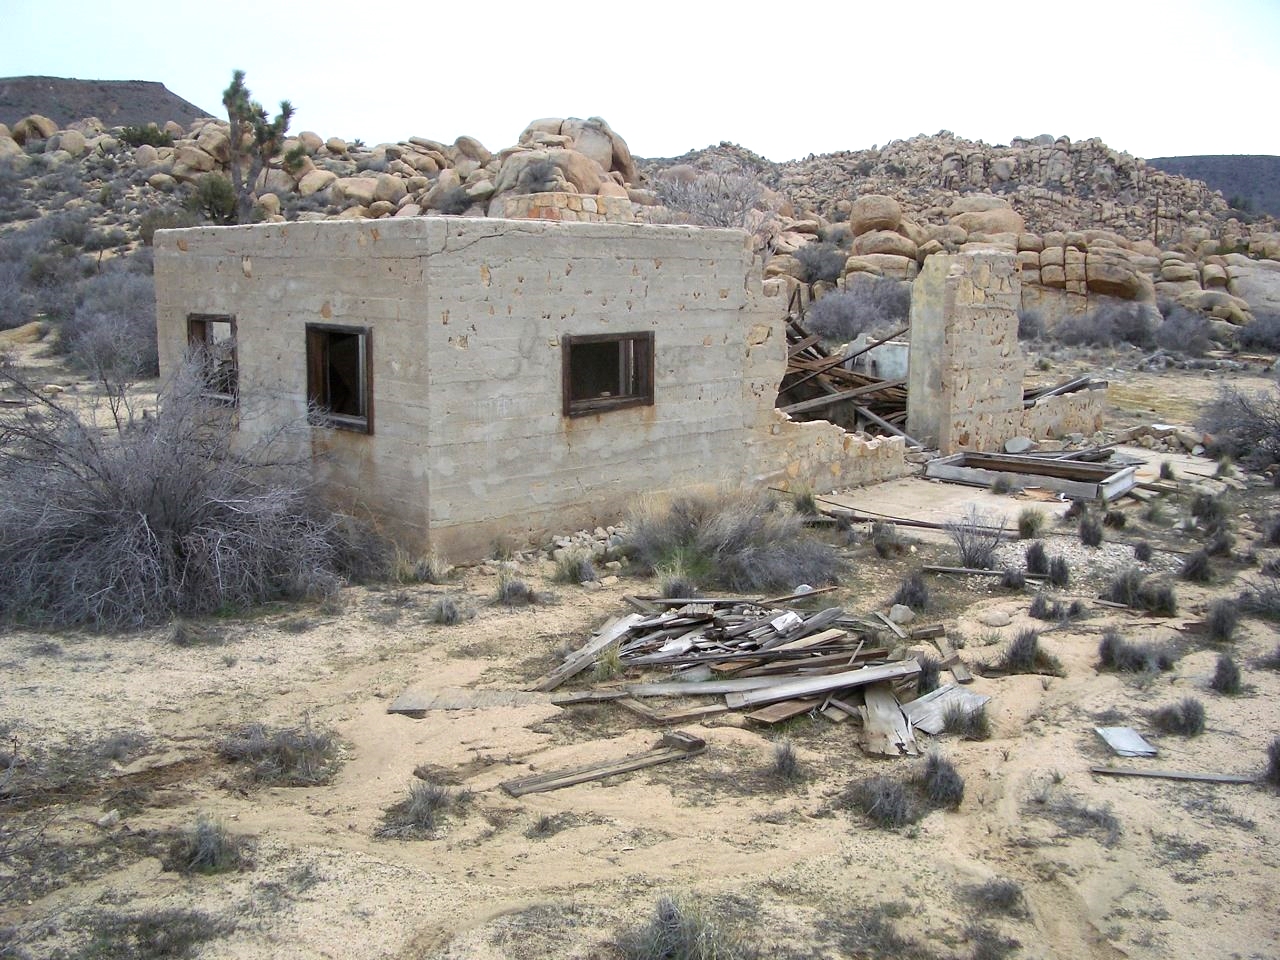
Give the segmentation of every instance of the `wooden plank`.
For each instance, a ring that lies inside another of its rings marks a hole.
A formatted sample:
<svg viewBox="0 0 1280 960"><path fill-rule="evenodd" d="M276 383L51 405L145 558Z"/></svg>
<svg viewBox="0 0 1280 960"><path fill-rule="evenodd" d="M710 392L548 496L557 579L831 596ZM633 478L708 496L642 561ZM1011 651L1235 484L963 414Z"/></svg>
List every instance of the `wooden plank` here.
<svg viewBox="0 0 1280 960"><path fill-rule="evenodd" d="M630 629L632 625L642 620L641 614L633 613L615 621L579 650L569 656L563 664L551 671L535 685L534 690L544 692L552 690L593 664L600 654L607 648L620 640Z"/></svg>
<svg viewBox="0 0 1280 960"><path fill-rule="evenodd" d="M785 700L812 696L901 677L918 675L920 671L919 663L912 659L895 663L849 671L823 676L801 679L760 690L726 694L726 704L732 709L760 706Z"/></svg>
<svg viewBox="0 0 1280 960"><path fill-rule="evenodd" d="M936 624L925 625L913 628L908 631L910 639L930 639L945 635L945 626L940 623Z"/></svg>
<svg viewBox="0 0 1280 960"><path fill-rule="evenodd" d="M922 570L926 572L961 575L975 575L1002 578L1007 572L1003 569L987 569L933 565L923 565ZM1048 578L1044 575L1024 573L1025 578L1031 580L1043 580Z"/></svg>
<svg viewBox="0 0 1280 960"><path fill-rule="evenodd" d="M899 639L904 640L909 639L907 633L897 624L892 621L889 617L882 613L877 611L873 615L892 631Z"/></svg>
<svg viewBox="0 0 1280 960"><path fill-rule="evenodd" d="M652 616L660 614L663 609L647 600L631 595L624 595L622 598L624 602L645 616Z"/></svg>
<svg viewBox="0 0 1280 960"><path fill-rule="evenodd" d="M935 639L935 645L942 657L943 665L949 668L955 680L962 684L968 684L973 682L974 678L972 674L960 658L958 653L947 637L940 637Z"/></svg>
<svg viewBox="0 0 1280 960"><path fill-rule="evenodd" d="M517 797L532 793L545 792L677 760L688 758L704 751L706 746L705 741L682 731L664 735L659 747L641 754L634 755L613 761L506 781L500 784L501 788L511 796Z"/></svg>
<svg viewBox="0 0 1280 960"><path fill-rule="evenodd" d="M852 388L827 395L786 405L778 408L782 412L790 415L825 408L840 402L849 400L875 393L887 388L901 386L907 382L904 380L893 380Z"/></svg>
<svg viewBox="0 0 1280 960"><path fill-rule="evenodd" d="M864 406L853 403L853 409L861 416L895 436L899 436L906 440L909 445L919 447L924 446L920 442L911 437L904 431L872 412Z"/></svg>
<svg viewBox="0 0 1280 960"><path fill-rule="evenodd" d="M1190 772L1169 770L1124 768L1105 766L1091 766L1090 771L1095 774L1166 779L1200 782L1231 784L1252 784L1257 782L1257 776L1244 775Z"/></svg>
<svg viewBox="0 0 1280 960"><path fill-rule="evenodd" d="M794 357L810 347L815 345L821 340L821 336L816 334L807 336L800 340L788 344L788 357Z"/></svg>
<svg viewBox="0 0 1280 960"><path fill-rule="evenodd" d="M795 594L791 594L779 597L767 598L760 601L760 606L772 606L831 592L841 588L837 585L822 587L812 589L804 593Z"/></svg>
<svg viewBox="0 0 1280 960"><path fill-rule="evenodd" d="M746 718L753 721L766 724L772 724L780 722L810 711L820 706L822 702L822 697L805 698L781 701L746 714Z"/></svg>
<svg viewBox="0 0 1280 960"><path fill-rule="evenodd" d="M863 722L860 737L860 744L865 752L876 755L897 757L902 755L919 756L919 750L908 722L889 684L885 682L870 685L863 689L864 705L858 710Z"/></svg>
<svg viewBox="0 0 1280 960"><path fill-rule="evenodd" d="M557 695L552 697L550 702L557 706L568 706L585 703L605 702L622 698L628 695L626 691L617 689L594 689L583 691L575 691Z"/></svg>
<svg viewBox="0 0 1280 960"><path fill-rule="evenodd" d="M761 689L777 685L780 681L768 678L733 678L728 679L693 682L662 682L627 684L624 688L627 694L636 697L662 697L712 695L718 696L729 693L736 693Z"/></svg>

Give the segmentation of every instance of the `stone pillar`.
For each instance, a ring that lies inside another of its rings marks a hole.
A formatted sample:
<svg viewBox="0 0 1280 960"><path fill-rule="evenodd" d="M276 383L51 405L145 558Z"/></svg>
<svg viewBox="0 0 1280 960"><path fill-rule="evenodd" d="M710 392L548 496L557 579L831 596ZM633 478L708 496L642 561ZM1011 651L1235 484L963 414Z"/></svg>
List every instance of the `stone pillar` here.
<svg viewBox="0 0 1280 960"><path fill-rule="evenodd" d="M1016 255L995 250L953 255L936 254L927 258L912 290L907 433L927 446L935 445L944 456L962 450L993 450L1018 431L1022 417L1022 360L1017 334L1020 287Z"/></svg>

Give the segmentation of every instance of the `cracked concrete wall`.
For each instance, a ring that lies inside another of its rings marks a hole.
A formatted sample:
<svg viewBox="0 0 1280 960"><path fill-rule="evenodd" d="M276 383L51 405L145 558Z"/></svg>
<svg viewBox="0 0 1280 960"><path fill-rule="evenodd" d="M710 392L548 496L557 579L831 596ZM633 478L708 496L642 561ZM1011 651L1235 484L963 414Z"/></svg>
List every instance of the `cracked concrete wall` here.
<svg viewBox="0 0 1280 960"><path fill-rule="evenodd" d="M1025 363L1016 334L1021 293L1016 256L1011 253L992 250L953 255L936 254L927 258L912 290L907 433L946 456L962 450L998 450L1008 438L1021 435L1043 438L1077 432L1090 434L1101 427L1105 400L1104 391L1088 391L1048 399L1025 411L1022 400Z"/></svg>
<svg viewBox="0 0 1280 960"><path fill-rule="evenodd" d="M862 441L827 423L795 424L773 408L787 359L781 301L763 296L749 241L741 231L653 225L427 217L386 221L314 222L160 232L156 244L157 305L162 371L171 370L185 355L188 313L235 314L244 407L266 401L271 417L243 417L242 430L253 431L306 412L305 325L309 322L368 326L372 332L374 427L369 435L325 427L306 428L297 450L316 456L319 474L346 505L368 507L409 550L434 544L456 560L485 554L500 534L531 539L617 517L637 493L746 481L809 486L820 492L908 472L901 441ZM655 403L582 417L563 417L561 339L564 335L653 332L655 339Z"/></svg>

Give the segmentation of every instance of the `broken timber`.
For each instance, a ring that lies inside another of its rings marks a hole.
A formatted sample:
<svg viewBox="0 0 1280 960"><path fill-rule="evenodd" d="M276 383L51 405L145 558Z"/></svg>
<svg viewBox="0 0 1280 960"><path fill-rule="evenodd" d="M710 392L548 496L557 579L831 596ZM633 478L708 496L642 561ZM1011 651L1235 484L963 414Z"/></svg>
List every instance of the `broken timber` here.
<svg viewBox="0 0 1280 960"><path fill-rule="evenodd" d="M546 675L533 689L544 692L553 690L564 682L592 665L602 652L618 641L626 634L632 625L643 620L639 613L628 615L605 626L595 638L569 657L566 661Z"/></svg>
<svg viewBox="0 0 1280 960"><path fill-rule="evenodd" d="M1169 770L1152 770L1103 766L1091 766L1089 771L1095 774L1152 778L1227 784L1251 784L1257 782L1257 777L1245 775L1189 772Z"/></svg>
<svg viewBox="0 0 1280 960"><path fill-rule="evenodd" d="M726 704L732 709L760 706L787 700L812 696L903 677L917 676L920 671L920 664L915 659L834 674L790 681L759 690L726 694Z"/></svg>
<svg viewBox="0 0 1280 960"><path fill-rule="evenodd" d="M694 756L706 749L705 741L684 732L677 731L664 735L658 746L648 751L609 762L510 780L500 784L501 788L513 798L532 793L546 792Z"/></svg>

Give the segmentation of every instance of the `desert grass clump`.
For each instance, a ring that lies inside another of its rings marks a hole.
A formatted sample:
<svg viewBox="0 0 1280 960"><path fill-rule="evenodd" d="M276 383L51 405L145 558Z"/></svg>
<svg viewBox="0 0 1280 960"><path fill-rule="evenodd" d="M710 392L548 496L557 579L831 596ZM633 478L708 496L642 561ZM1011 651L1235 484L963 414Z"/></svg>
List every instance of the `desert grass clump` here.
<svg viewBox="0 0 1280 960"><path fill-rule="evenodd" d="M1276 644L1278 645L1270 652L1262 656L1255 661L1256 665L1262 668L1280 672L1280 644Z"/></svg>
<svg viewBox="0 0 1280 960"><path fill-rule="evenodd" d="M1066 558L1060 555L1056 555L1049 559L1048 572L1048 581L1051 586L1061 589L1065 589L1070 586L1071 577L1070 568Z"/></svg>
<svg viewBox="0 0 1280 960"><path fill-rule="evenodd" d="M1019 539L1031 540L1040 536L1045 528L1046 520L1043 511L1032 507L1025 507L1019 513L1017 519L1017 527Z"/></svg>
<svg viewBox="0 0 1280 960"><path fill-rule="evenodd" d="M803 517L809 517L816 516L820 513L815 495L812 489L807 487L800 487L791 492L791 501L794 512Z"/></svg>
<svg viewBox="0 0 1280 960"><path fill-rule="evenodd" d="M200 911L174 908L165 909L153 908L137 913L121 913L117 907L106 911L95 911L81 916L75 922L75 927L87 940L74 955L85 960L183 960L196 956L202 946L226 936L234 931L235 923ZM29 956L24 951L11 956ZM57 956L67 956L60 951Z"/></svg>
<svg viewBox="0 0 1280 960"><path fill-rule="evenodd" d="M739 591L789 589L800 583L825 584L836 582L845 565L833 546L812 535L804 526L803 517L780 508L758 490L710 495L688 494L677 497L664 505L653 499L642 500L631 512L627 537L631 554L642 570L652 571L680 562L696 581Z"/></svg>
<svg viewBox="0 0 1280 960"><path fill-rule="evenodd" d="M1209 607L1205 621L1207 634L1211 641L1217 643L1223 643L1231 641L1239 624L1239 614L1235 603L1225 599L1220 599L1213 602Z"/></svg>
<svg viewBox="0 0 1280 960"><path fill-rule="evenodd" d="M1157 526L1167 526L1170 521L1170 516L1168 508L1162 500L1152 500L1147 505L1143 512L1143 519L1147 522Z"/></svg>
<svg viewBox="0 0 1280 960"><path fill-rule="evenodd" d="M1148 583L1143 584L1139 592L1139 606L1146 611L1157 616L1171 617L1176 615L1178 608L1176 591L1172 585L1167 583Z"/></svg>
<svg viewBox="0 0 1280 960"><path fill-rule="evenodd" d="M986 914L1000 914L1016 917L1024 916L1026 912L1026 902L1022 887L1015 880L1004 878L993 878L983 883L967 887L964 892L967 899Z"/></svg>
<svg viewBox="0 0 1280 960"><path fill-rule="evenodd" d="M877 521L872 523L871 530L871 541L876 554L882 559L889 559L900 555L906 552L907 545L900 535L894 523Z"/></svg>
<svg viewBox="0 0 1280 960"><path fill-rule="evenodd" d="M1019 632L1002 652L989 666L999 672L1009 674L1037 674L1057 676L1064 675L1061 662L1041 646L1038 631L1027 629Z"/></svg>
<svg viewBox="0 0 1280 960"><path fill-rule="evenodd" d="M921 669L917 677L918 683L918 693L922 695L933 691L939 686L942 667L941 661L927 654L916 657Z"/></svg>
<svg viewBox="0 0 1280 960"><path fill-rule="evenodd" d="M1066 618L1067 609L1060 601L1052 600L1042 590L1034 596L1029 608L1029 615L1034 618L1045 621L1059 621Z"/></svg>
<svg viewBox="0 0 1280 960"><path fill-rule="evenodd" d="M677 562L672 565L655 571L659 580L659 595L666 599L695 599L701 596L698 586L692 578L688 575L682 562Z"/></svg>
<svg viewBox="0 0 1280 960"><path fill-rule="evenodd" d="M1186 557L1179 572L1181 578L1190 582L1203 583L1210 583L1213 579L1213 572L1209 554L1206 550L1202 549L1194 552Z"/></svg>
<svg viewBox="0 0 1280 960"><path fill-rule="evenodd" d="M252 776L255 781L275 785L298 786L314 786L330 782L341 763L339 741L333 732L313 727L307 719L300 727L271 729L261 724L249 724L219 742L218 751L223 758L232 762L252 764Z"/></svg>
<svg viewBox="0 0 1280 960"><path fill-rule="evenodd" d="M958 809L963 799L965 786L964 779L949 760L936 750L927 755L923 769L919 775L919 785L927 804L936 809Z"/></svg>
<svg viewBox="0 0 1280 960"><path fill-rule="evenodd" d="M881 828L894 829L915 822L923 812L904 783L897 779L882 775L868 778L851 786L848 792L848 799L870 820Z"/></svg>
<svg viewBox="0 0 1280 960"><path fill-rule="evenodd" d="M618 646L614 644L609 647L598 656L593 666L593 677L596 682L608 682L622 673L625 669Z"/></svg>
<svg viewBox="0 0 1280 960"><path fill-rule="evenodd" d="M907 606L914 610L921 611L928 609L930 601L930 592L920 572L916 571L910 574L901 582L891 600L891 604L899 604Z"/></svg>
<svg viewBox="0 0 1280 960"><path fill-rule="evenodd" d="M1005 495L1011 493L1015 488L1014 480L1012 476L1006 473L1000 473L992 481L988 488L991 493L998 495Z"/></svg>
<svg viewBox="0 0 1280 960"><path fill-rule="evenodd" d="M1280 565L1269 560L1264 566L1259 577L1252 578L1239 596L1239 607L1242 611L1271 620L1280 620Z"/></svg>
<svg viewBox="0 0 1280 960"><path fill-rule="evenodd" d="M1025 588L1026 582L1026 575L1022 570L1012 567L1007 567L1004 571L1000 584L1002 588L1013 590L1021 590Z"/></svg>
<svg viewBox="0 0 1280 960"><path fill-rule="evenodd" d="M975 505L971 505L960 520L945 524L945 529L955 544L959 553L962 566L977 569L993 569L995 560L995 554L1005 530L1004 517L991 515L982 511Z"/></svg>
<svg viewBox="0 0 1280 960"><path fill-rule="evenodd" d="M1229 696L1238 695L1242 689L1242 681L1240 668L1228 653L1220 653L1217 659L1214 673L1209 684L1210 688L1218 693Z"/></svg>
<svg viewBox="0 0 1280 960"><path fill-rule="evenodd" d="M1153 644L1137 644L1124 640L1114 628L1109 628L1103 634L1098 647L1099 669L1133 673L1153 673L1170 670L1176 662L1176 656L1165 646Z"/></svg>
<svg viewBox="0 0 1280 960"><path fill-rule="evenodd" d="M1103 539L1103 525L1092 513L1086 513L1081 517L1078 528L1079 539L1083 545L1095 548L1101 546Z"/></svg>
<svg viewBox="0 0 1280 960"><path fill-rule="evenodd" d="M788 738L783 737L774 743L769 768L769 773L774 779L789 783L794 783L804 778L804 771L799 759L794 743Z"/></svg>
<svg viewBox="0 0 1280 960"><path fill-rule="evenodd" d="M1141 589L1145 581L1145 575L1135 567L1128 567L1112 577L1109 583L1103 592L1102 599L1132 607L1138 606Z"/></svg>
<svg viewBox="0 0 1280 960"><path fill-rule="evenodd" d="M1280 546L1280 514L1269 516L1262 525L1262 530L1265 543L1271 546ZM1277 471L1277 475L1280 476L1280 471Z"/></svg>
<svg viewBox="0 0 1280 960"><path fill-rule="evenodd" d="M1122 510L1116 509L1110 509L1104 515L1103 520L1103 524L1107 527L1115 529L1123 529L1127 526L1128 517Z"/></svg>
<svg viewBox="0 0 1280 960"><path fill-rule="evenodd" d="M1177 478L1174 466L1172 462L1168 460L1163 460L1160 465L1159 470L1159 479L1169 481L1175 481Z"/></svg>
<svg viewBox="0 0 1280 960"><path fill-rule="evenodd" d="M228 832L222 823L201 813L192 827L181 834L170 846L165 864L167 869L185 873L211 874L241 869L247 864L245 856L245 842L242 838Z"/></svg>
<svg viewBox="0 0 1280 960"><path fill-rule="evenodd" d="M1230 557L1235 545L1235 537L1228 528L1222 527L1215 531L1205 542L1204 550L1210 557Z"/></svg>
<svg viewBox="0 0 1280 960"><path fill-rule="evenodd" d="M415 779L410 785L407 795L385 811L382 825L377 832L378 837L400 839L422 839L432 836L441 824L442 817L450 813L462 810L472 801L472 793L468 790L456 790L443 784L429 780Z"/></svg>
<svg viewBox="0 0 1280 960"><path fill-rule="evenodd" d="M393 578L400 583L426 583L437 585L447 583L453 568L442 555L433 548L425 555L416 557L398 550L394 559Z"/></svg>
<svg viewBox="0 0 1280 960"><path fill-rule="evenodd" d="M1207 529L1214 530L1220 529L1227 521L1226 505L1222 497L1201 492L1194 495L1190 507L1192 516L1203 526Z"/></svg>
<svg viewBox="0 0 1280 960"><path fill-rule="evenodd" d="M451 596L445 596L437 599L430 605L426 612L426 617L428 621L436 624L448 626L455 625L467 619L474 617L475 611Z"/></svg>
<svg viewBox="0 0 1280 960"><path fill-rule="evenodd" d="M957 735L964 739L978 741L990 739L992 730L989 716L985 704L976 708L971 708L959 703L953 703L946 708L943 715L943 728L946 733Z"/></svg>
<svg viewBox="0 0 1280 960"><path fill-rule="evenodd" d="M1153 725L1163 732L1189 737L1202 734L1205 724L1205 711L1202 702L1192 697L1186 697L1177 702L1160 708L1151 713L1150 718Z"/></svg>
<svg viewBox="0 0 1280 960"><path fill-rule="evenodd" d="M499 572L494 594L495 601L509 607L529 605L534 605L547 600L546 596L536 591L524 581L514 575L512 571L504 567Z"/></svg>
<svg viewBox="0 0 1280 960"><path fill-rule="evenodd" d="M1150 562L1153 557L1153 549L1150 543L1146 541L1139 541L1133 544L1133 554L1136 561L1145 563Z"/></svg>
<svg viewBox="0 0 1280 960"><path fill-rule="evenodd" d="M1049 559L1043 541L1037 540L1029 544L1025 552L1026 572L1035 575L1047 575L1049 571Z"/></svg>
<svg viewBox="0 0 1280 960"><path fill-rule="evenodd" d="M624 931L617 938L614 944L622 960L748 960L759 955L754 949L711 916L705 909L692 900L663 894L658 899L654 913L646 923Z"/></svg>
<svg viewBox="0 0 1280 960"><path fill-rule="evenodd" d="M1267 763L1261 778L1262 782L1280 793L1280 737L1276 737L1267 747Z"/></svg>
<svg viewBox="0 0 1280 960"><path fill-rule="evenodd" d="M593 565L591 552L583 550L567 550L555 559L555 571L553 578L554 582L569 584L577 584L595 581L598 577Z"/></svg>

